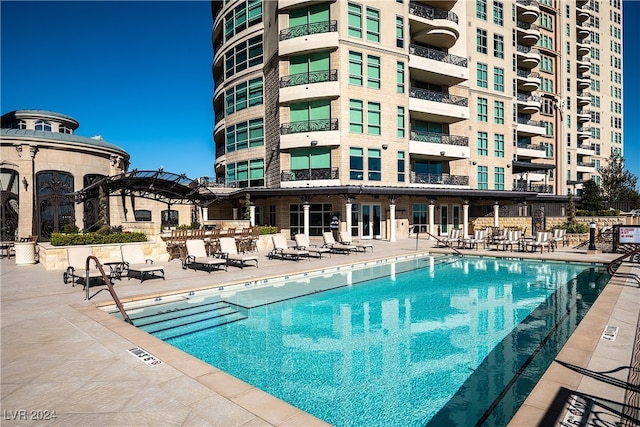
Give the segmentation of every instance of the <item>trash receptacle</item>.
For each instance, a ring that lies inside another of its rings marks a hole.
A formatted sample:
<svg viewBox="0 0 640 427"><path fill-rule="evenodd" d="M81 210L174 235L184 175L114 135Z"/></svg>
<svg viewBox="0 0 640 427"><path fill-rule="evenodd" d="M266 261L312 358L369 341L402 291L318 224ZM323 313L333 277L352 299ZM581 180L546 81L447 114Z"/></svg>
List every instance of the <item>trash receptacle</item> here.
<svg viewBox="0 0 640 427"><path fill-rule="evenodd" d="M24 265L35 264L36 260L36 253L35 246L36 246L35 242L14 242L15 256L15 261L16 265Z"/></svg>

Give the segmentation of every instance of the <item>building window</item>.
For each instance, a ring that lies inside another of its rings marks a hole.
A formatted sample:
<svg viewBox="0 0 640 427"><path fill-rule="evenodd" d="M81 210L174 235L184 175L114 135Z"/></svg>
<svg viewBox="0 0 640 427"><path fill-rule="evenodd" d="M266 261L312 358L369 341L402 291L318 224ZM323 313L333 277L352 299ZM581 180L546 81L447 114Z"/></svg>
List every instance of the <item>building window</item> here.
<svg viewBox="0 0 640 427"><path fill-rule="evenodd" d="M349 84L359 86L363 86L363 67L362 54L358 52L350 51L349 54Z"/></svg>
<svg viewBox="0 0 640 427"><path fill-rule="evenodd" d="M487 31L483 29L477 29L477 38L476 36L477 52L480 53L487 54Z"/></svg>
<svg viewBox="0 0 640 427"><path fill-rule="evenodd" d="M350 147L350 180L364 180L364 171L363 152L363 148Z"/></svg>
<svg viewBox="0 0 640 427"><path fill-rule="evenodd" d="M134 215L135 221L151 221L152 219L152 212L149 210L139 209L134 211Z"/></svg>
<svg viewBox="0 0 640 427"><path fill-rule="evenodd" d="M261 77L249 81L241 83L231 88L225 92L225 115L227 116L241 110L251 107L263 104L263 81Z"/></svg>
<svg viewBox="0 0 640 427"><path fill-rule="evenodd" d="M397 80L397 93L404 93L405 91L405 75L404 62L397 62L397 70L396 74Z"/></svg>
<svg viewBox="0 0 640 427"><path fill-rule="evenodd" d="M401 138L405 138L405 111L404 107L398 105L397 110L397 136Z"/></svg>
<svg viewBox="0 0 640 427"><path fill-rule="evenodd" d="M487 64L479 63L477 65L477 83L478 87L483 88L487 88L488 86L488 77Z"/></svg>
<svg viewBox="0 0 640 427"><path fill-rule="evenodd" d="M504 38L502 35L498 34L494 34L494 56L498 58L504 58Z"/></svg>
<svg viewBox="0 0 640 427"><path fill-rule="evenodd" d="M399 48L404 48L404 30L403 17L397 16L396 19L396 46Z"/></svg>
<svg viewBox="0 0 640 427"><path fill-rule="evenodd" d="M497 124L504 124L504 102L502 101L495 101L494 104L494 123Z"/></svg>
<svg viewBox="0 0 640 427"><path fill-rule="evenodd" d="M503 26L503 14L504 16L503 7L503 3L498 1L493 0L493 23L500 26Z"/></svg>
<svg viewBox="0 0 640 427"><path fill-rule="evenodd" d="M398 151L397 154L397 178L398 182L405 182L405 152L403 151Z"/></svg>
<svg viewBox="0 0 640 427"><path fill-rule="evenodd" d="M333 216L333 204L309 204L309 236L322 236L322 233L329 228L332 216ZM290 221L289 225L291 236L304 232L304 204L294 204L289 206L289 217Z"/></svg>
<svg viewBox="0 0 640 427"><path fill-rule="evenodd" d="M264 145L264 132L263 119L260 118L238 123L237 124L226 127L225 140L225 145L227 153L251 147L255 147Z"/></svg>
<svg viewBox="0 0 640 427"><path fill-rule="evenodd" d="M51 123L47 121L40 120L36 122L35 123L35 130L38 131L44 131L51 132L52 128Z"/></svg>
<svg viewBox="0 0 640 427"><path fill-rule="evenodd" d="M367 83L369 88L380 89L380 57L369 55L367 57Z"/></svg>
<svg viewBox="0 0 640 427"><path fill-rule="evenodd" d="M488 167L486 166L478 166L477 174L477 178L478 182L477 187L480 190L487 190L488 188Z"/></svg>
<svg viewBox="0 0 640 427"><path fill-rule="evenodd" d="M277 219L276 214L276 205L269 205L269 214L268 212L269 219L269 223L268 221L267 225L273 225L277 223L276 220Z"/></svg>
<svg viewBox="0 0 640 427"><path fill-rule="evenodd" d="M366 11L366 20L367 36L367 40L372 42L379 43L380 39L380 13L377 9L367 8Z"/></svg>
<svg viewBox="0 0 640 427"><path fill-rule="evenodd" d="M504 92L504 69L499 67L494 67L494 90L501 92Z"/></svg>
<svg viewBox="0 0 640 427"><path fill-rule="evenodd" d="M494 137L494 156L496 157L503 158L505 157L504 136L505 135L499 134L495 134Z"/></svg>
<svg viewBox="0 0 640 427"><path fill-rule="evenodd" d="M362 134L364 131L364 124L363 101L359 100L355 100L351 99L350 102L350 132Z"/></svg>
<svg viewBox="0 0 640 427"><path fill-rule="evenodd" d="M480 156L488 156L488 136L487 132L483 132L479 131L478 133L477 131L477 154Z"/></svg>
<svg viewBox="0 0 640 427"><path fill-rule="evenodd" d="M485 98L478 98L477 101L477 120L483 122L487 122L488 120L488 100Z"/></svg>
<svg viewBox="0 0 640 427"><path fill-rule="evenodd" d="M172 227L176 227L179 223L179 216L177 210L161 210L161 225L167 228Z"/></svg>
<svg viewBox="0 0 640 427"><path fill-rule="evenodd" d="M368 134L373 135L381 135L381 114L380 103L368 102L367 123L367 130Z"/></svg>
<svg viewBox="0 0 640 427"><path fill-rule="evenodd" d="M381 181L381 149L368 149L368 179L372 181Z"/></svg>
<svg viewBox="0 0 640 427"><path fill-rule="evenodd" d="M362 38L362 6L358 4L352 3L348 3L348 35L351 37Z"/></svg>
<svg viewBox="0 0 640 427"><path fill-rule="evenodd" d="M428 229L428 212L426 204L413 204L412 209L413 224L413 228L414 232L426 232Z"/></svg>
<svg viewBox="0 0 640 427"><path fill-rule="evenodd" d="M486 0L476 0L476 17L479 19L486 20L487 18L487 4Z"/></svg>
<svg viewBox="0 0 640 427"><path fill-rule="evenodd" d="M264 186L264 159L255 159L253 160L228 164L226 171L226 185L230 187L242 188L253 187L259 187Z"/></svg>
<svg viewBox="0 0 640 427"><path fill-rule="evenodd" d="M494 189L497 190L504 190L505 174L504 167L495 167L494 170Z"/></svg>

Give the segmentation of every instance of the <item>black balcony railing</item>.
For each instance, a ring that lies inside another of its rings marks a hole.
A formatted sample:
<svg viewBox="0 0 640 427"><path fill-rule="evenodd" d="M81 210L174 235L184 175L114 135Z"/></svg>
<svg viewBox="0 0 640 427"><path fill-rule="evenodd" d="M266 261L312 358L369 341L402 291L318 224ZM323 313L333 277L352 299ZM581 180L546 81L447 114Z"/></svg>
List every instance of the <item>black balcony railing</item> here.
<svg viewBox="0 0 640 427"><path fill-rule="evenodd" d="M411 87L409 92L409 96L412 97L429 101L437 102L461 106L468 107L468 98L459 96L451 95L441 92L434 91L420 88Z"/></svg>
<svg viewBox="0 0 640 427"><path fill-rule="evenodd" d="M522 191L542 193L553 194L553 186L551 185L538 184L528 183L530 184L520 182L516 182L513 186L513 191Z"/></svg>
<svg viewBox="0 0 640 427"><path fill-rule="evenodd" d="M291 170L281 170L281 181L291 181L314 180L335 180L339 179L339 168L312 168L314 169Z"/></svg>
<svg viewBox="0 0 640 427"><path fill-rule="evenodd" d="M591 162L577 162L577 166L584 167L595 167L595 165Z"/></svg>
<svg viewBox="0 0 640 427"><path fill-rule="evenodd" d="M215 114L215 122L213 123L217 124L218 123L225 118L225 113L226 112L222 111Z"/></svg>
<svg viewBox="0 0 640 427"><path fill-rule="evenodd" d="M291 27L281 30L279 34L279 40L282 41L304 36L308 35L319 34L337 31L337 21L333 20L321 22L312 23Z"/></svg>
<svg viewBox="0 0 640 427"><path fill-rule="evenodd" d="M533 48L521 45L517 45L517 51L518 53L529 54L539 54L540 51L536 48Z"/></svg>
<svg viewBox="0 0 640 427"><path fill-rule="evenodd" d="M442 144L460 146L468 146L469 142L468 137L464 136L458 136L440 133L420 131L411 131L410 135L410 139L416 141Z"/></svg>
<svg viewBox="0 0 640 427"><path fill-rule="evenodd" d="M583 91L582 92L578 92L577 97L582 98L590 98L592 93Z"/></svg>
<svg viewBox="0 0 640 427"><path fill-rule="evenodd" d="M332 119L323 119L293 122L281 124L280 131L281 135L285 135L305 132L326 131L334 131L338 130L338 118Z"/></svg>
<svg viewBox="0 0 640 427"><path fill-rule="evenodd" d="M469 185L469 176L462 176L446 174L438 174L420 173L410 172L410 182L413 183L427 184L446 185L457 185L464 186Z"/></svg>
<svg viewBox="0 0 640 427"><path fill-rule="evenodd" d="M528 70L521 69L517 69L517 76L523 78L540 78L540 74L536 72L532 72Z"/></svg>
<svg viewBox="0 0 640 427"><path fill-rule="evenodd" d="M430 19L443 19L458 23L458 16L453 12L449 10L443 9L435 8L414 2L410 2L409 7L409 13L416 16L423 18Z"/></svg>
<svg viewBox="0 0 640 427"><path fill-rule="evenodd" d="M440 62L447 63L463 67L468 67L468 62L467 58L449 54L441 51L413 44L409 44L409 54L414 55L433 60Z"/></svg>
<svg viewBox="0 0 640 427"><path fill-rule="evenodd" d="M533 126L542 127L544 127L544 123L541 121L532 120L527 118L518 117L517 119L517 123L522 124Z"/></svg>
<svg viewBox="0 0 640 427"><path fill-rule="evenodd" d="M538 7L538 0L517 0L516 3L520 5L529 6L534 6Z"/></svg>
<svg viewBox="0 0 640 427"><path fill-rule="evenodd" d="M539 26L535 24L531 24L520 21L518 21L517 24L517 28L525 30L539 31Z"/></svg>
<svg viewBox="0 0 640 427"><path fill-rule="evenodd" d="M546 153L546 148L544 144L534 144L518 143L517 146L519 148L543 151Z"/></svg>
<svg viewBox="0 0 640 427"><path fill-rule="evenodd" d="M537 95L530 95L518 93L517 96L517 101L522 102L531 102L540 103L541 101L541 97Z"/></svg>
<svg viewBox="0 0 640 427"><path fill-rule="evenodd" d="M282 77L280 80L280 88L309 84L333 81L338 81L338 73L336 69L332 70L316 71L304 73L300 73Z"/></svg>

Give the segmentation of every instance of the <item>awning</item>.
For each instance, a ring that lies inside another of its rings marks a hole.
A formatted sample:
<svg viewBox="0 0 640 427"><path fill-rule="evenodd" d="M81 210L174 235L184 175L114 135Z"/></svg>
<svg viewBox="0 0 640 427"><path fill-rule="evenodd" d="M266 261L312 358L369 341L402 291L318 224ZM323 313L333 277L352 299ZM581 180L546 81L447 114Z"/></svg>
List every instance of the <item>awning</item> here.
<svg viewBox="0 0 640 427"><path fill-rule="evenodd" d="M514 173L530 172L541 171L545 171L555 169L556 166L554 164L536 163L521 161L514 160L512 163Z"/></svg>
<svg viewBox="0 0 640 427"><path fill-rule="evenodd" d="M78 204L87 199L97 197L100 187L105 195L134 196L162 202L170 205L175 204L194 204L200 206L205 206L217 200L217 196L206 186L181 174L180 175L160 170L154 171L141 171L135 170L104 178L97 181L77 192L71 194Z"/></svg>

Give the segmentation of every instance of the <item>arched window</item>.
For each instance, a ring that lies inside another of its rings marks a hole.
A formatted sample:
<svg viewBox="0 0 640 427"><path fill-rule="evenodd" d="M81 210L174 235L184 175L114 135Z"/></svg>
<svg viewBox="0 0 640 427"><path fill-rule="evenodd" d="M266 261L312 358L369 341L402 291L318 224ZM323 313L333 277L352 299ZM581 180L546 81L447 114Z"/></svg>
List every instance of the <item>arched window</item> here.
<svg viewBox="0 0 640 427"><path fill-rule="evenodd" d="M47 121L40 120L35 123L35 130L38 131L46 131L50 132L52 130L51 123Z"/></svg>
<svg viewBox="0 0 640 427"><path fill-rule="evenodd" d="M75 224L75 213L73 200L67 195L74 191L74 176L64 171L47 170L39 172L36 176L37 211L38 233L44 240L49 240L53 232L61 232L65 224Z"/></svg>
<svg viewBox="0 0 640 427"><path fill-rule="evenodd" d="M106 225L109 225L109 199L108 195L103 194L101 200L99 188L94 195L93 193L92 197L85 200L83 204L83 228L87 231L97 231L101 225L100 221L101 217L101 209L103 209L106 223ZM105 178L105 175L95 174L88 174L83 177L83 187L87 187L99 180Z"/></svg>
<svg viewBox="0 0 640 427"><path fill-rule="evenodd" d="M161 211L161 225L164 227L174 227L178 225L179 224L179 220L178 211L176 210L165 210Z"/></svg>
<svg viewBox="0 0 640 427"><path fill-rule="evenodd" d="M0 188L1 192L0 209L0 238L4 241L11 241L15 240L18 225L19 213L19 175L17 171L9 169L0 169Z"/></svg>
<svg viewBox="0 0 640 427"><path fill-rule="evenodd" d="M135 210L134 215L136 221L151 221L152 219L152 212L149 210L141 209L137 209L139 210Z"/></svg>

